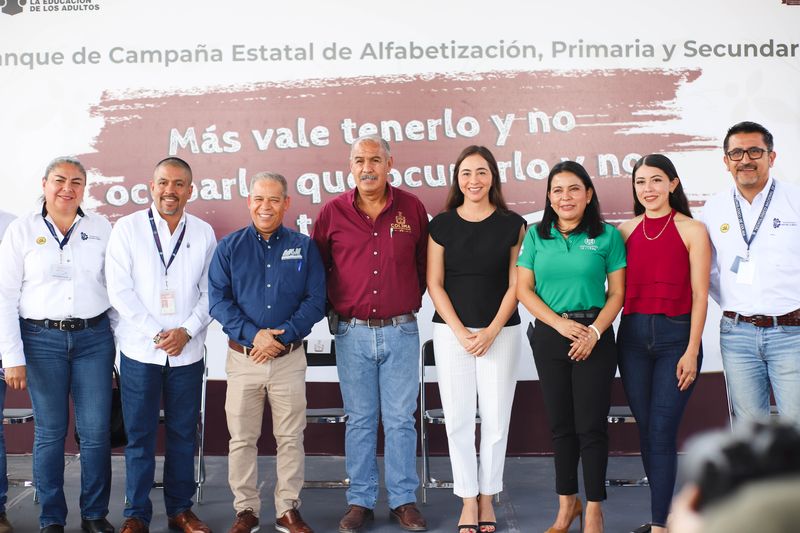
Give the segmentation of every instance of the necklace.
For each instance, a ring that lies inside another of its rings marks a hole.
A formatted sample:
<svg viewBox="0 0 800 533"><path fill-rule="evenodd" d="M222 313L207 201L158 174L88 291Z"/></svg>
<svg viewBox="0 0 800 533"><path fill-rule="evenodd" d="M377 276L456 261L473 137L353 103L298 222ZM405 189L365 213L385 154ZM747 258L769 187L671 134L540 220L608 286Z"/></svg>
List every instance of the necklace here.
<svg viewBox="0 0 800 533"><path fill-rule="evenodd" d="M655 237L648 237L646 230L646 225L645 225L647 218L646 213L643 217L642 224L643 234L647 240L653 241L659 238L663 233L666 229L669 224L674 212L675 211L671 210L669 215L665 224Z"/></svg>

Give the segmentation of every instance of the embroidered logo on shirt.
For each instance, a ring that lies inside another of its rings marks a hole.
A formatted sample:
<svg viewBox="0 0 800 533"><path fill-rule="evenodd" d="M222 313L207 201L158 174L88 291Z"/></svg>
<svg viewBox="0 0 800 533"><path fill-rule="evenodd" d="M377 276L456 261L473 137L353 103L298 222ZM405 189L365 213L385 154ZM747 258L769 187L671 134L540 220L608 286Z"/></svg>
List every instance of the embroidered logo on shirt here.
<svg viewBox="0 0 800 533"><path fill-rule="evenodd" d="M792 222L782 221L778 218L774 218L773 221L773 228L778 228L782 226L798 226L797 222Z"/></svg>
<svg viewBox="0 0 800 533"><path fill-rule="evenodd" d="M46 237L42 236L41 236L37 238L35 242L39 245L44 245L47 241Z"/></svg>
<svg viewBox="0 0 800 533"><path fill-rule="evenodd" d="M285 260L302 259L302 253L301 248L289 248L285 250L282 255L281 260Z"/></svg>
<svg viewBox="0 0 800 533"><path fill-rule="evenodd" d="M581 251L582 250L598 251L598 247L594 238L591 238L587 237L584 241L584 242L580 247Z"/></svg>
<svg viewBox="0 0 800 533"><path fill-rule="evenodd" d="M395 219L395 222L391 224L390 228L392 232L398 232L411 233L412 229L410 224L408 224L406 219L402 212L398 212Z"/></svg>
<svg viewBox="0 0 800 533"><path fill-rule="evenodd" d="M89 235L84 232L82 232L80 233L81 239L85 241L90 239L95 240L100 240L100 237L92 235Z"/></svg>
<svg viewBox="0 0 800 533"><path fill-rule="evenodd" d="M728 223L725 223L720 226L720 231L723 233L725 233L729 231L730 227Z"/></svg>

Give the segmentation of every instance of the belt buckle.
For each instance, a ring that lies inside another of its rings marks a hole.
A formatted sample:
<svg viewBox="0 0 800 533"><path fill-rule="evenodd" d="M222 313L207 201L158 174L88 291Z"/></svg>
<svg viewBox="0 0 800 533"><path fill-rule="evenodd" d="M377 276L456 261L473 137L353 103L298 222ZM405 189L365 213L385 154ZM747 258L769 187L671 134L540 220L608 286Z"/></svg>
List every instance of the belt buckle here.
<svg viewBox="0 0 800 533"><path fill-rule="evenodd" d="M383 320L381 319L377 319L369 318L365 321L367 322L367 327L374 329L378 329L382 327L383 327Z"/></svg>
<svg viewBox="0 0 800 533"><path fill-rule="evenodd" d="M69 322L68 322L64 320L60 320L59 322L58 320L58 330L64 332L64 331L68 331Z"/></svg>

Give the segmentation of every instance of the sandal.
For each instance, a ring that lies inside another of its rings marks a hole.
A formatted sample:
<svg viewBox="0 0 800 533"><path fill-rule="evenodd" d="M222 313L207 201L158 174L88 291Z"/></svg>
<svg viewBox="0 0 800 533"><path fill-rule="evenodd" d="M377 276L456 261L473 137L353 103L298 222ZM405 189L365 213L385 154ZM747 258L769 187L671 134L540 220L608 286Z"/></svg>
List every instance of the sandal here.
<svg viewBox="0 0 800 533"><path fill-rule="evenodd" d="M458 533L478 533L479 529L479 526L475 525L458 525L457 527L458 529Z"/></svg>
<svg viewBox="0 0 800 533"><path fill-rule="evenodd" d="M493 521L483 521L478 523L479 533L495 533L496 531L497 522Z"/></svg>

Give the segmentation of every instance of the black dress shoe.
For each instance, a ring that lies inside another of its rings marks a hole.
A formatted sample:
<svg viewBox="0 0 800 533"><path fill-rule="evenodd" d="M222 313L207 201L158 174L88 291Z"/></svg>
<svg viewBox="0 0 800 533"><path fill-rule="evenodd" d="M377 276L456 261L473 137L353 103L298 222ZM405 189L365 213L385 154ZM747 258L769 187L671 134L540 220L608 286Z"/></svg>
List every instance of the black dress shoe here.
<svg viewBox="0 0 800 533"><path fill-rule="evenodd" d="M40 533L64 533L64 526L62 525L56 524L52 524L40 529Z"/></svg>
<svg viewBox="0 0 800 533"><path fill-rule="evenodd" d="M115 529L111 523L105 518L98 519L81 519L81 530L87 533L115 533Z"/></svg>

